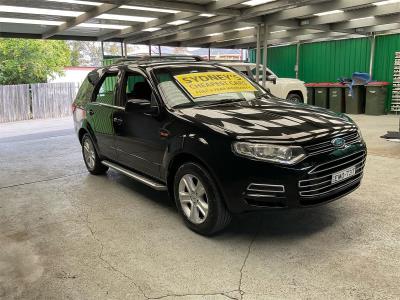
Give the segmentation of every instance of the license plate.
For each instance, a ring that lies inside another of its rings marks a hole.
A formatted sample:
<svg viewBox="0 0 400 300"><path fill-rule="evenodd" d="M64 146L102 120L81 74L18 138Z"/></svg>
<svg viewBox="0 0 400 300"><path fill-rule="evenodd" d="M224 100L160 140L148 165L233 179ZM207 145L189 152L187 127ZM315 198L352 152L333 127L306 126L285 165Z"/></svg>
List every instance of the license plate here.
<svg viewBox="0 0 400 300"><path fill-rule="evenodd" d="M344 180L355 175L356 169L355 165L344 170L337 172L333 174L332 175L331 183L333 184Z"/></svg>

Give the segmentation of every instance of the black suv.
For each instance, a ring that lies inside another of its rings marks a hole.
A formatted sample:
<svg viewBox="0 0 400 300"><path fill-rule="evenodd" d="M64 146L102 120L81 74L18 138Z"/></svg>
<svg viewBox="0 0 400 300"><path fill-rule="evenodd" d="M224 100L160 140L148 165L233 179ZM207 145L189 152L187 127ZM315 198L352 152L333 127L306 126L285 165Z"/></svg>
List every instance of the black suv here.
<svg viewBox="0 0 400 300"><path fill-rule="evenodd" d="M361 183L366 156L366 146L355 123L347 116L309 105L291 103L273 97L268 91L235 70L214 63L185 59L152 58L122 61L113 65L92 71L83 83L73 104L73 111L75 128L82 146L84 161L91 174L102 174L111 168L137 180L157 190L167 190L173 199L186 224L193 230L202 234L212 234L223 228L230 222L232 214L261 209L276 209L314 206L342 197L356 189Z"/></svg>

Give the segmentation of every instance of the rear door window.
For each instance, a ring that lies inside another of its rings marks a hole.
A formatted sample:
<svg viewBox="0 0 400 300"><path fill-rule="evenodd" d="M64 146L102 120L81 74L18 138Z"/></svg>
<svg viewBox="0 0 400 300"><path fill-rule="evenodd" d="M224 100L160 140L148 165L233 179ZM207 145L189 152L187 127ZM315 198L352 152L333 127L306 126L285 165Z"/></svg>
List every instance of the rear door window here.
<svg viewBox="0 0 400 300"><path fill-rule="evenodd" d="M92 96L94 89L94 85L90 82L88 78L86 78L83 82L78 92L74 102L76 104L74 105L82 106L89 102Z"/></svg>
<svg viewBox="0 0 400 300"><path fill-rule="evenodd" d="M115 92L117 84L118 79L118 75L117 73L114 73L105 75L106 76L102 82L97 94L95 98L95 102L97 102L110 105L115 105Z"/></svg>

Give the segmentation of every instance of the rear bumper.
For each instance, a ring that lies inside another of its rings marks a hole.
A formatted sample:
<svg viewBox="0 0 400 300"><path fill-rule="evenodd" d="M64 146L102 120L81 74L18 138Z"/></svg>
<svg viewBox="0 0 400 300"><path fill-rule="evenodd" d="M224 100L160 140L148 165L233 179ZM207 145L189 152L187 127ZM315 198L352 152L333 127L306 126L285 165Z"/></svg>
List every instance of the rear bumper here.
<svg viewBox="0 0 400 300"><path fill-rule="evenodd" d="M308 159L295 168L288 168L281 166L252 161L247 161L247 168L237 160L238 171L232 171L233 175L226 174L220 185L224 198L229 210L233 213L240 213L248 211L271 209L281 209L318 206L336 200L348 194L358 188L362 179L366 156L365 145L360 143L338 153L334 153ZM332 184L332 174L355 166L355 174L341 181Z"/></svg>

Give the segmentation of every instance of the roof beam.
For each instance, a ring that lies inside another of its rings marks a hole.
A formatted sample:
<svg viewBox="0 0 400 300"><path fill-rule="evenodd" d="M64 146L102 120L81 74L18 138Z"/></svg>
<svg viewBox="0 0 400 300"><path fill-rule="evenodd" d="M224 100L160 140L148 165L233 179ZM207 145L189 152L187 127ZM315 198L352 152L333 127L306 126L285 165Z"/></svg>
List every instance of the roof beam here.
<svg viewBox="0 0 400 300"><path fill-rule="evenodd" d="M125 39L126 42L132 43L136 43L147 42L153 39L170 36L176 34L180 32L184 32L190 29L214 25L215 24L222 24L230 21L231 18L227 16L217 16L215 17L211 17L193 21L189 23L177 26L170 26L164 29L159 30L155 32L150 33L146 32L137 32L132 38L132 35Z"/></svg>
<svg viewBox="0 0 400 300"><path fill-rule="evenodd" d="M256 28L251 28L253 29L248 29L240 31L230 32L216 36L209 37L205 38L195 39L197 40L181 42L181 46L193 46L191 45L200 46L207 46L214 43L223 42L227 40L241 39L243 38L256 37ZM288 37L294 34L301 35L315 33L313 30L307 29L287 30L289 31L283 30L279 30L281 28L274 28L278 26L274 26L269 29L273 32L269 34L270 39L278 39ZM274 32L275 30L279 31Z"/></svg>
<svg viewBox="0 0 400 300"><path fill-rule="evenodd" d="M350 37L361 36L353 33L331 32L310 33L310 31L299 29L295 30L287 31L286 34L271 34L268 40L268 44L285 43L325 38L334 37L352 36ZM210 44L209 47L226 48L231 48L229 47L240 48L244 45L249 46L254 46L256 42L256 36L250 36L242 38L226 41L219 42Z"/></svg>
<svg viewBox="0 0 400 300"><path fill-rule="evenodd" d="M398 23L388 24L371 26L360 28L364 32L372 33L373 32L380 34L383 33L387 33L393 30L397 30L400 29L400 22ZM357 33L360 33L357 31L356 29Z"/></svg>
<svg viewBox="0 0 400 300"><path fill-rule="evenodd" d="M381 25L395 23L400 23L400 13L389 15L384 16L380 16L362 19L358 20L348 21L340 23L332 24L331 26L333 31L339 30L339 31L359 28L366 27Z"/></svg>
<svg viewBox="0 0 400 300"><path fill-rule="evenodd" d="M129 27L125 29L113 31L110 33L101 36L97 39L101 41L107 40L111 38L127 35L131 33L135 33L140 32L146 29L151 28L158 27L174 21L186 19L192 17L199 15L197 13L189 12L180 12L175 14L168 14L167 16L163 17L147 22Z"/></svg>
<svg viewBox="0 0 400 300"><path fill-rule="evenodd" d="M321 0L317 1L309 0L300 0L296 1L286 0L280 0L276 1L270 2L264 4L242 9L242 18L258 16L269 14L267 15L272 15L283 10L297 9L297 8L311 3L315 3L326 2L330 0ZM291 18L286 18L289 19Z"/></svg>
<svg viewBox="0 0 400 300"><path fill-rule="evenodd" d="M217 10L235 5L240 4L247 1L248 0L218 0L220 1L215 1L208 4L207 5L207 9L211 11Z"/></svg>
<svg viewBox="0 0 400 300"><path fill-rule="evenodd" d="M253 28L241 31L230 32L223 34L215 36L211 36L199 38L188 41L182 41L180 44L181 47L195 46L198 47L208 47L209 44L215 43L226 40L235 39L251 36L255 36L257 30L254 28Z"/></svg>
<svg viewBox="0 0 400 300"><path fill-rule="evenodd" d="M255 27L251 28L238 31L234 31L230 28L231 31L225 32L221 34L213 36L197 37L200 35L197 33L193 33L191 39L185 38L181 45L184 46L202 46L221 41L252 36L256 36L256 28ZM277 26L269 26L270 35L277 36L282 35L286 35L288 31L287 31L285 27ZM320 32L323 29L319 29ZM305 30L310 30L309 28ZM172 43L172 38L171 41Z"/></svg>
<svg viewBox="0 0 400 300"><path fill-rule="evenodd" d="M345 11L342 13L338 13L324 16L320 16L312 17L308 19L301 20L300 24L302 27L306 27L318 25L331 23L344 22L352 19L365 17L372 16L379 16L391 14L394 12L400 12L400 3L393 3L395 4L390 4L379 6L374 6L362 8L356 9L358 10Z"/></svg>
<svg viewBox="0 0 400 300"><path fill-rule="evenodd" d="M119 6L119 5L105 3L99 6L94 7L87 12L84 13L74 18L72 18L66 22L58 26L57 26L42 34L42 39L47 39L68 29L85 22L100 15L109 11Z"/></svg>
<svg viewBox="0 0 400 300"><path fill-rule="evenodd" d="M108 34L99 37L99 40L105 40L116 37L122 36L127 37L132 36L145 29L153 27L157 27L165 25L171 22L180 20L196 16L200 13L210 13L220 15L238 16L242 13L238 10L229 9L229 11L233 11L236 13L226 14L226 7L247 1L245 0L225 0L215 1L207 5L189 4L179 2L177 6L178 2L170 1L144 1L131 1L127 4L135 4L140 2L138 5L151 7L151 5L158 5L158 8L164 8L182 10L185 12L178 13L163 17L143 24L132 26L123 30L114 31ZM225 20L228 18L222 18ZM185 11L186 7L187 11Z"/></svg>
<svg viewBox="0 0 400 300"><path fill-rule="evenodd" d="M193 3L182 2L176 1L148 0L145 1L141 0L131 0L124 4L129 5L156 8L169 9L190 12L195 12L200 14L203 13L215 13L214 6L204 5ZM218 10L218 14L222 15L239 16L241 14L240 10L220 7ZM117 4L121 1L115 0L108 0L107 2ZM228 1L224 1L229 4Z"/></svg>
<svg viewBox="0 0 400 300"><path fill-rule="evenodd" d="M163 36L159 38L155 39L150 39L151 43L158 44L164 44L169 42L173 42L193 39L197 37L207 36L208 34L212 34L216 32L222 32L230 30L234 30L235 28L246 27L250 24L242 22L238 22L232 23L228 22L226 23L213 25L190 31L183 32L177 33L171 36Z"/></svg>
<svg viewBox="0 0 400 300"><path fill-rule="evenodd" d="M315 4L310 4L298 7L286 9L275 13L270 14L265 16L265 20L267 24L276 25L280 25L278 22L295 18L299 18L313 15L317 13L339 9L345 9L371 4L375 2L384 1L382 0L354 0L350 1L346 0L335 0L331 1L325 1L321 3ZM264 15L264 12L261 10L257 10L258 6L254 7L255 10L252 14L254 16L260 15ZM242 14L244 16L249 13L249 9L245 9Z"/></svg>
<svg viewBox="0 0 400 300"><path fill-rule="evenodd" d="M278 0L273 2L262 5L263 9L263 14L270 12L270 13L294 5L292 0ZM214 1L206 6L206 10L215 13L215 10L224 7L245 2L247 0L220 0L218 1ZM128 42L136 43L151 40L157 38L162 30L148 34L148 38L147 40L140 38L139 39L131 38L131 36L136 35L140 35L140 33L136 33L141 30L138 27L130 29L133 32L126 37ZM260 17L255 17L250 14L246 14L246 22L258 24L263 22L263 19ZM294 27L298 27L299 25L297 20L287 20L283 21L279 24L283 26ZM241 16L234 17L229 21L234 22L243 22L242 14ZM298 0L297 2L301 3L316 2L317 0ZM179 32L181 30L187 30L187 28L177 28L176 32ZM227 21L227 19L218 22L223 23ZM171 2L169 1L165 1L164 5ZM110 35L108 37L114 37L116 36ZM320 1L328 1L326 0L319 0ZM260 5L255 7L261 7Z"/></svg>

